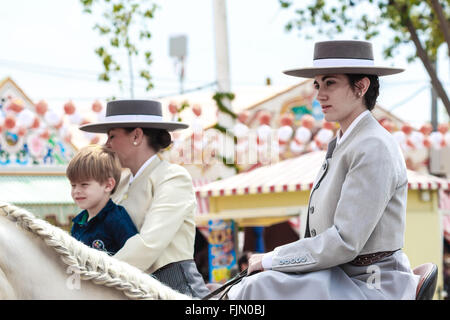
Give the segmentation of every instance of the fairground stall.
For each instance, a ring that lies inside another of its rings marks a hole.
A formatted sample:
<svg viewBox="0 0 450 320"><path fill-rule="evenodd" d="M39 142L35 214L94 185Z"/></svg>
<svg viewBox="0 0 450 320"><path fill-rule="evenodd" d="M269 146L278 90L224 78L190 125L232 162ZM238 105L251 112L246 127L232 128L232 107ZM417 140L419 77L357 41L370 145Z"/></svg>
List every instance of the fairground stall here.
<svg viewBox="0 0 450 320"><path fill-rule="evenodd" d="M208 221L218 219L234 221L238 226L268 226L300 215L300 237L304 234L306 212L310 192L316 175L319 170L325 156L325 151L314 152L266 166L222 180L213 182L197 188L197 194L201 197L209 198L209 214L197 217L197 224L204 224ZM442 271L442 245L443 241L442 216L439 206L439 191L450 191L450 180L408 170L408 195L406 229L404 250L410 260L412 267L428 262L434 262ZM442 288L442 274L440 273L438 281L438 293Z"/></svg>

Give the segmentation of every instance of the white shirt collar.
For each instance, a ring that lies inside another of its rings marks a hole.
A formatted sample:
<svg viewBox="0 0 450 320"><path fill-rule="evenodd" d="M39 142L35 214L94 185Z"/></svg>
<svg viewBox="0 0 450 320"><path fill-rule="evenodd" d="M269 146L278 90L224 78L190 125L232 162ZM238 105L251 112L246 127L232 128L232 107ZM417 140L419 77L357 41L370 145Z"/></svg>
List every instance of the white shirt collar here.
<svg viewBox="0 0 450 320"><path fill-rule="evenodd" d="M338 130L336 144L337 145L343 142L350 133L354 128L361 120L366 114L371 113L369 112L371 111L367 110L363 112L358 116L358 117L354 119L343 135L341 135L342 133L341 129Z"/></svg>
<svg viewBox="0 0 450 320"><path fill-rule="evenodd" d="M149 158L146 162L145 161L141 167L140 167L135 176L131 175L130 177L129 184L130 184L144 171L146 167L148 167L153 160L157 155L158 154L155 154Z"/></svg>

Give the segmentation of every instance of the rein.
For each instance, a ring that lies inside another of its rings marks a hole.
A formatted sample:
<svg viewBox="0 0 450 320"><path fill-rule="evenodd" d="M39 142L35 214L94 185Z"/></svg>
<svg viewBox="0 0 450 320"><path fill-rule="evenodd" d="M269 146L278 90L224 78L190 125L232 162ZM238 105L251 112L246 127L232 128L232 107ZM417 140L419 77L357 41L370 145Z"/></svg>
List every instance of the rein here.
<svg viewBox="0 0 450 320"><path fill-rule="evenodd" d="M245 269L221 286L202 298L200 299L203 300L208 300L214 296L227 289L230 289L233 285L239 283L245 276L246 278L248 269ZM228 291L228 290L222 294L219 298L220 301ZM252 273L253 274L256 272Z"/></svg>

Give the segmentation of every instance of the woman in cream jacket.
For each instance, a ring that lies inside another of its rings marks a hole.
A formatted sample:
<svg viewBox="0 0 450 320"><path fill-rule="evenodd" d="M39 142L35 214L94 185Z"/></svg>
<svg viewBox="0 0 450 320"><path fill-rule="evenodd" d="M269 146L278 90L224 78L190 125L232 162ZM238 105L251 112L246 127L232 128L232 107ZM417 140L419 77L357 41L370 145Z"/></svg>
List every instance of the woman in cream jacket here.
<svg viewBox="0 0 450 320"><path fill-rule="evenodd" d="M196 210L196 202L191 177L183 167L173 164L159 158L157 152L171 144L170 131L187 127L184 123L163 121L160 103L156 101L138 100L123 100L108 102L105 120L99 123L85 125L79 128L85 131L107 133L109 137L105 145L116 153L123 167L130 170L124 170L118 187L113 196L113 201L125 207L140 233L128 239L124 246L113 257L126 262L153 276L172 288L195 297L202 297L209 293L193 259L195 234L194 214Z"/></svg>

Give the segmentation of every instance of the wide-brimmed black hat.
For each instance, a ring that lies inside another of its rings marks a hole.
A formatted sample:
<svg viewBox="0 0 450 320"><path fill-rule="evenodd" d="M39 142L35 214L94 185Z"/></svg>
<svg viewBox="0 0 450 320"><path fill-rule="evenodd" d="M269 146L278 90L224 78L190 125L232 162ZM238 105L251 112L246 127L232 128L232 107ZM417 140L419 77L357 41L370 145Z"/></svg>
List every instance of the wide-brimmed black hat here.
<svg viewBox="0 0 450 320"><path fill-rule="evenodd" d="M403 71L405 69L379 66L375 66L372 46L371 42L355 40L333 40L331 41L324 41L315 43L313 62L313 66L284 71L285 74L298 77L313 78L317 75L332 74L362 74L383 76L395 74Z"/></svg>
<svg viewBox="0 0 450 320"><path fill-rule="evenodd" d="M173 121L164 121L162 116L161 103L157 101L149 100L115 100L107 103L105 120L97 123L82 125L79 129L84 131L98 133L106 133L113 128L150 128L163 129L170 131L187 128L189 126L184 123Z"/></svg>

